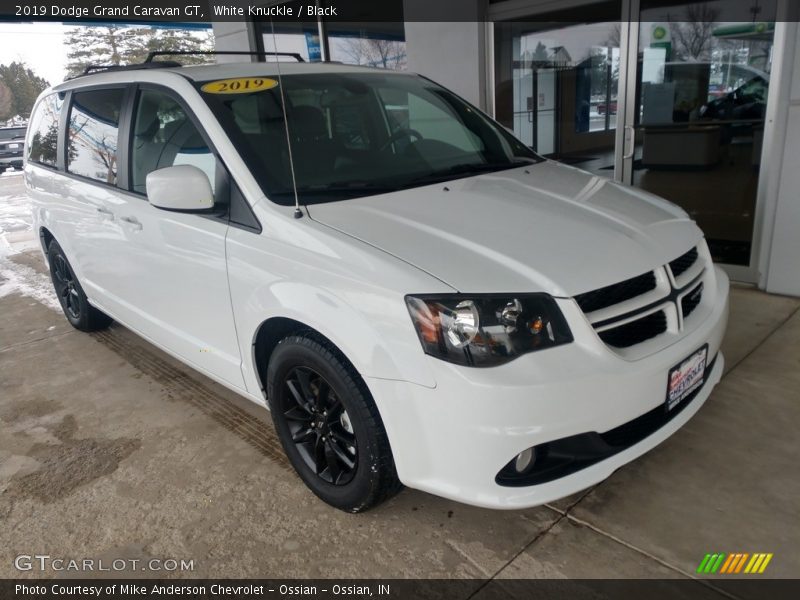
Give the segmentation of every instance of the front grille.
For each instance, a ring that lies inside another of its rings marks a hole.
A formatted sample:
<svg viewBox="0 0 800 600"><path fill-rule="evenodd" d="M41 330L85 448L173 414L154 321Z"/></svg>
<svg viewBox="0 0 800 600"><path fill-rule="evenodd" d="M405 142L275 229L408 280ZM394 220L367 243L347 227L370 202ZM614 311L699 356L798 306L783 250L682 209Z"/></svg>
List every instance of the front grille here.
<svg viewBox="0 0 800 600"><path fill-rule="evenodd" d="M642 318L614 328L603 331L598 333L599 336L607 345L618 348L627 348L657 336L667 330L667 319L663 310L648 315Z"/></svg>
<svg viewBox="0 0 800 600"><path fill-rule="evenodd" d="M685 318L693 312L701 302L703 289L703 285L701 282L694 290L682 298L681 302L681 306L683 317Z"/></svg>
<svg viewBox="0 0 800 600"><path fill-rule="evenodd" d="M576 301L584 313L590 313L625 301L646 293L656 288L656 278L652 271L636 277L614 284L575 296Z"/></svg>
<svg viewBox="0 0 800 600"><path fill-rule="evenodd" d="M701 281L706 268L698 250L695 246L676 259L651 271L624 281L577 295L573 298L587 317L601 340L607 345L626 357L635 355L637 350L627 351L626 349L668 332L679 333L683 328L683 320L679 318L679 313L685 317L696 311L702 300L703 287Z"/></svg>
<svg viewBox="0 0 800 600"><path fill-rule="evenodd" d="M696 247L691 249L687 252L669 263L670 268L674 277L676 278L689 269L698 259L698 252Z"/></svg>

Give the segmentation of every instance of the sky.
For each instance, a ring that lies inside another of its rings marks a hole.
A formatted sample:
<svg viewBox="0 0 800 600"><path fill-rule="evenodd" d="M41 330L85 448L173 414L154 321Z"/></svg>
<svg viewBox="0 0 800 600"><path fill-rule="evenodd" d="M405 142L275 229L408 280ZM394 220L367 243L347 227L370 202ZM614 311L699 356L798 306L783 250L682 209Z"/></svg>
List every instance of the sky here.
<svg viewBox="0 0 800 600"><path fill-rule="evenodd" d="M67 50L63 44L64 34L67 28L62 23L14 23L0 22L0 64L7 64L14 61L23 61L38 75L44 78L52 85L62 82L66 76L66 70Z"/></svg>

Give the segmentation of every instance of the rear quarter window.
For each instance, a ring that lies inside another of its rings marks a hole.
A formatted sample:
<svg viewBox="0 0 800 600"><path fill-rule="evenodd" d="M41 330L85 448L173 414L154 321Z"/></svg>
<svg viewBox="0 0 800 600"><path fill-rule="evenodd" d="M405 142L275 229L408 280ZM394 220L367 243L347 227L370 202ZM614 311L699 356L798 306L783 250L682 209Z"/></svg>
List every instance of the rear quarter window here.
<svg viewBox="0 0 800 600"><path fill-rule="evenodd" d="M28 153L28 160L39 164L57 167L59 118L63 103L63 94L54 93L47 96L38 104L29 124Z"/></svg>
<svg viewBox="0 0 800 600"><path fill-rule="evenodd" d="M124 93L122 88L113 88L74 92L72 96L68 130L68 150L67 155L68 171L100 182L116 185L119 130L119 121Z"/></svg>

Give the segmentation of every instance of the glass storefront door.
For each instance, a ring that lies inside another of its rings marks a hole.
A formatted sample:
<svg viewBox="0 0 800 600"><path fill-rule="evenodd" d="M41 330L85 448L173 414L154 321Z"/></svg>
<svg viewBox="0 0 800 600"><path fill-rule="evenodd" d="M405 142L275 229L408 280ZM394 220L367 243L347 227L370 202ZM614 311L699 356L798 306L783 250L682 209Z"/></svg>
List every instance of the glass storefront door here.
<svg viewBox="0 0 800 600"><path fill-rule="evenodd" d="M495 24L495 117L540 154L604 176L614 176L620 63L621 2L611 2L602 14L587 22L568 22L536 21L500 22Z"/></svg>
<svg viewBox="0 0 800 600"><path fill-rule="evenodd" d="M683 207L704 231L713 256L736 280L755 281L754 233L762 149L773 59L776 6L781 0L584 0L577 7L552 13L553 2L538 0L510 3L509 16L503 16L503 2L497 0L489 14L499 15L494 24L495 117L540 154L657 194Z"/></svg>
<svg viewBox="0 0 800 600"><path fill-rule="evenodd" d="M629 80L634 87L628 97L633 100L627 123L635 131L633 149L628 139L624 181L668 199L684 208L704 231L715 262L741 267L736 273L744 275L752 260L757 193L772 63L775 20L775 3L704 2L681 0L640 0L638 16L631 24L631 42L637 49L635 64L631 59L628 69L637 71ZM750 21L740 20L752 14Z"/></svg>

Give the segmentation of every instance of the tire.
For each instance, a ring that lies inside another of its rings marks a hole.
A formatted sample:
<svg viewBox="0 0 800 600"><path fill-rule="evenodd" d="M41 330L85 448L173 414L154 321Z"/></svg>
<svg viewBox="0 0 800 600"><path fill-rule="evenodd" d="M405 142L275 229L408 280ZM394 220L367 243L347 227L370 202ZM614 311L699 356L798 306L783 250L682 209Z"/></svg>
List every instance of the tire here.
<svg viewBox="0 0 800 600"><path fill-rule="evenodd" d="M51 279L58 298L65 316L72 326L79 330L87 332L100 330L108 327L113 320L108 316L91 305L63 251L59 244L54 240L48 245L48 257Z"/></svg>
<svg viewBox="0 0 800 600"><path fill-rule="evenodd" d="M272 418L278 435L289 460L301 478L315 495L333 507L352 513L362 512L388 499L401 489L387 436L377 409L365 384L354 368L338 349L313 331L285 337L272 353L267 370L267 389Z"/></svg>

